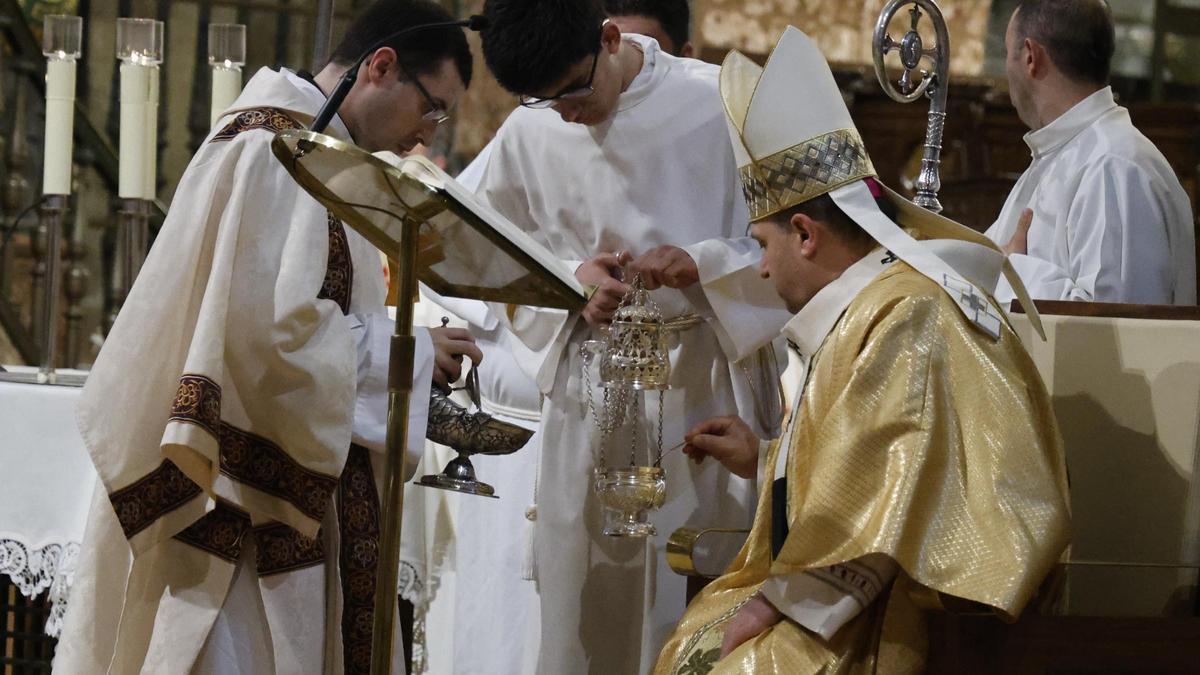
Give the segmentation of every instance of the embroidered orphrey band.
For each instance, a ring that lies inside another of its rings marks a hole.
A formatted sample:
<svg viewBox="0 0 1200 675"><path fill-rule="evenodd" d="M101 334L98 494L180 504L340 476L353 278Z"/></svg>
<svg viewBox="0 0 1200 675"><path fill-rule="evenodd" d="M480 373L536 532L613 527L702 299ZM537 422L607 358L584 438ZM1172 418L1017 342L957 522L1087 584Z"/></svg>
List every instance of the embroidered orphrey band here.
<svg viewBox="0 0 1200 675"><path fill-rule="evenodd" d="M345 314L349 314L352 288L353 268L349 244L344 225L333 213L328 212L329 246L327 269L318 298L335 300ZM211 142L229 141L245 131L260 129L276 132L284 130L303 128L301 124L281 109L264 107L247 110L240 113L225 127L212 137Z"/></svg>
<svg viewBox="0 0 1200 675"><path fill-rule="evenodd" d="M324 547L320 533L314 538L308 538L292 527L276 522L253 528L256 546L257 573L261 577L287 572L324 563Z"/></svg>
<svg viewBox="0 0 1200 675"><path fill-rule="evenodd" d="M175 539L201 549L230 563L236 563L240 555L244 537L250 526L250 519L247 513L223 501L218 501L216 507L183 531L175 535Z"/></svg>
<svg viewBox="0 0 1200 675"><path fill-rule="evenodd" d="M231 140L241 133L256 129L263 129L276 132L284 130L303 128L300 124L279 108L263 107L246 110L240 113L227 125L212 137L209 142L222 142Z"/></svg>
<svg viewBox="0 0 1200 675"><path fill-rule="evenodd" d="M317 521L324 517L329 499L337 485L337 479L304 468L273 442L259 435L236 428L222 421L219 440L220 450L220 471L232 479L289 502L304 514Z"/></svg>
<svg viewBox="0 0 1200 675"><path fill-rule="evenodd" d="M193 423L203 428L215 437L219 436L220 430L221 393L219 385L209 378L201 375L185 374L181 377L177 393L172 405L169 419Z"/></svg>
<svg viewBox="0 0 1200 675"><path fill-rule="evenodd" d="M752 223L788 208L812 199L853 181L876 175L859 133L853 129L843 129L827 133L791 147L739 169Z"/></svg>
<svg viewBox="0 0 1200 675"><path fill-rule="evenodd" d="M171 461L164 459L160 466L136 482L111 494L109 498L126 538L131 538L143 530L160 517L174 510L201 494L201 487L191 480Z"/></svg>
<svg viewBox="0 0 1200 675"><path fill-rule="evenodd" d="M297 462L277 444L262 436L238 428L220 419L221 401L221 387L207 377L194 374L183 374L171 411L170 420L193 423L207 431L218 440L221 473L237 481L287 501L307 516L319 521L324 517L329 499L337 485L337 479L305 468ZM160 513L150 515L150 520L159 517Z"/></svg>
<svg viewBox="0 0 1200 675"><path fill-rule="evenodd" d="M241 555L247 535L254 534L256 546L256 567L259 577L292 571L324 562L324 551L320 536L310 539L289 526L277 522L251 527L250 515L237 507L224 501L219 501L214 509L177 535L175 539L200 549L230 563L236 563Z"/></svg>
<svg viewBox="0 0 1200 675"><path fill-rule="evenodd" d="M332 213L328 212L328 256L326 273L318 297L336 301L344 314L349 314L350 310L353 276L353 267L348 239L343 222Z"/></svg>
<svg viewBox="0 0 1200 675"><path fill-rule="evenodd" d="M343 589L342 628L344 671L347 675L364 674L370 671L376 575L379 559L379 544L381 529L380 507L368 449L352 444L338 489L338 519L340 534L340 572Z"/></svg>

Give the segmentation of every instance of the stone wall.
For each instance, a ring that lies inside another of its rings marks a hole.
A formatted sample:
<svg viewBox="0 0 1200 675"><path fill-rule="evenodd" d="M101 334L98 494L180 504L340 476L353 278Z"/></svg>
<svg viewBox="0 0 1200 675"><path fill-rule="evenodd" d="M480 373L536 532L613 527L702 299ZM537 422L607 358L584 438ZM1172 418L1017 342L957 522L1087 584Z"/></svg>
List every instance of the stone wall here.
<svg viewBox="0 0 1200 675"><path fill-rule="evenodd" d="M849 65L864 65L872 63L871 41L875 23L884 4L883 0L843 0L835 3L825 0L696 0L694 7L696 39L707 49L736 49L752 54L767 54L787 25L793 25L811 35L831 62ZM978 75L983 70L989 15L993 0L943 0L939 4L948 23L951 39L951 69L955 74ZM896 39L908 30L907 7L896 13L889 30ZM932 41L933 33L927 19L922 19L922 34Z"/></svg>
<svg viewBox="0 0 1200 675"><path fill-rule="evenodd" d="M506 117L517 105L517 98L502 88L488 70L483 60L478 33L469 33L468 37L474 58L474 66L472 84L459 102L455 113L451 147L453 151L448 159L451 169L464 164L476 155L493 136ZM478 12L482 5L482 0L469 0L470 12L464 11L461 16Z"/></svg>

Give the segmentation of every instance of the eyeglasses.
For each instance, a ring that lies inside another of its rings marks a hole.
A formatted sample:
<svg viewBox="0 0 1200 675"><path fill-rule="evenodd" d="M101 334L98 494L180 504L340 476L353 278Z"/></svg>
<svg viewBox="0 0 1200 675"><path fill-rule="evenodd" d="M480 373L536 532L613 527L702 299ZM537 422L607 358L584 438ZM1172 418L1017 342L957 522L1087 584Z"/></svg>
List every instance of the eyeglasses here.
<svg viewBox="0 0 1200 675"><path fill-rule="evenodd" d="M521 105L528 108L539 109L549 108L559 101L580 99L589 96L593 93L593 82L596 71L599 53L601 49L599 46L594 54L590 72L587 81L583 86L565 91L551 97L541 98L522 95L520 101Z"/></svg>
<svg viewBox="0 0 1200 675"><path fill-rule="evenodd" d="M418 78L414 76L398 61L396 63L400 71L408 80L412 82L425 99L431 109L422 115L423 121L433 122L438 125L442 124L448 120L450 116L449 112L436 102L428 91L421 83Z"/></svg>

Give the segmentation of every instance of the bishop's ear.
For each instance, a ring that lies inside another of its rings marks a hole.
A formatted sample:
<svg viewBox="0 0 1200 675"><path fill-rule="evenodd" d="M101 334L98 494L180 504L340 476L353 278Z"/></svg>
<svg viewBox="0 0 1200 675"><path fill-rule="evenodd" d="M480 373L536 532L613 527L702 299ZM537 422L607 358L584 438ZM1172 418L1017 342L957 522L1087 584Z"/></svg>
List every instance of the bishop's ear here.
<svg viewBox="0 0 1200 675"><path fill-rule="evenodd" d="M810 258L814 256L824 237L825 231L821 223L802 213L794 213L791 218L789 223L792 229L791 233L793 242L798 248L801 255Z"/></svg>

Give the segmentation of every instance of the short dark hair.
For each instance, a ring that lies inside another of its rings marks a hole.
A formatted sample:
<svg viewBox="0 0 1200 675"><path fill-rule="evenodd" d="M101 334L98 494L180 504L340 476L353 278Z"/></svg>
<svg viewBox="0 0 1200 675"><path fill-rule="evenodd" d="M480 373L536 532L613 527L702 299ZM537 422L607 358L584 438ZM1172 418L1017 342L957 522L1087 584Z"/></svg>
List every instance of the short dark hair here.
<svg viewBox="0 0 1200 675"><path fill-rule="evenodd" d="M371 46L388 35L417 25L455 21L454 17L439 5L429 0L376 0L353 20L331 57L331 63L349 67ZM452 60L464 86L469 86L472 77L473 61L463 28L449 26L412 32L384 44L394 50L403 71L415 76L428 75L437 71L445 60Z"/></svg>
<svg viewBox="0 0 1200 675"><path fill-rule="evenodd" d="M790 229L790 222L793 216L802 214L814 220L828 225L834 233L848 243L854 246L868 247L875 243L875 239L846 214L836 203L830 195L826 193L784 210L776 220L780 227ZM885 216L894 221L897 213L895 206L885 197L876 197L876 203Z"/></svg>
<svg viewBox="0 0 1200 675"><path fill-rule="evenodd" d="M1102 86L1108 84L1115 45L1115 31L1110 8L1105 0L1020 0L1015 17L1015 33L1018 40L1031 39L1044 46L1051 60L1060 71L1073 80Z"/></svg>
<svg viewBox="0 0 1200 675"><path fill-rule="evenodd" d="M604 10L609 17L622 16L643 16L657 20L667 35L675 43L676 49L680 49L689 41L690 15L688 0L604 0Z"/></svg>
<svg viewBox="0 0 1200 675"><path fill-rule="evenodd" d="M600 48L601 26L606 17L598 0L486 0L482 11L489 23L481 32L482 48L486 63L500 84L511 93L530 94L544 90L562 79L572 65L586 57L596 54Z"/></svg>

